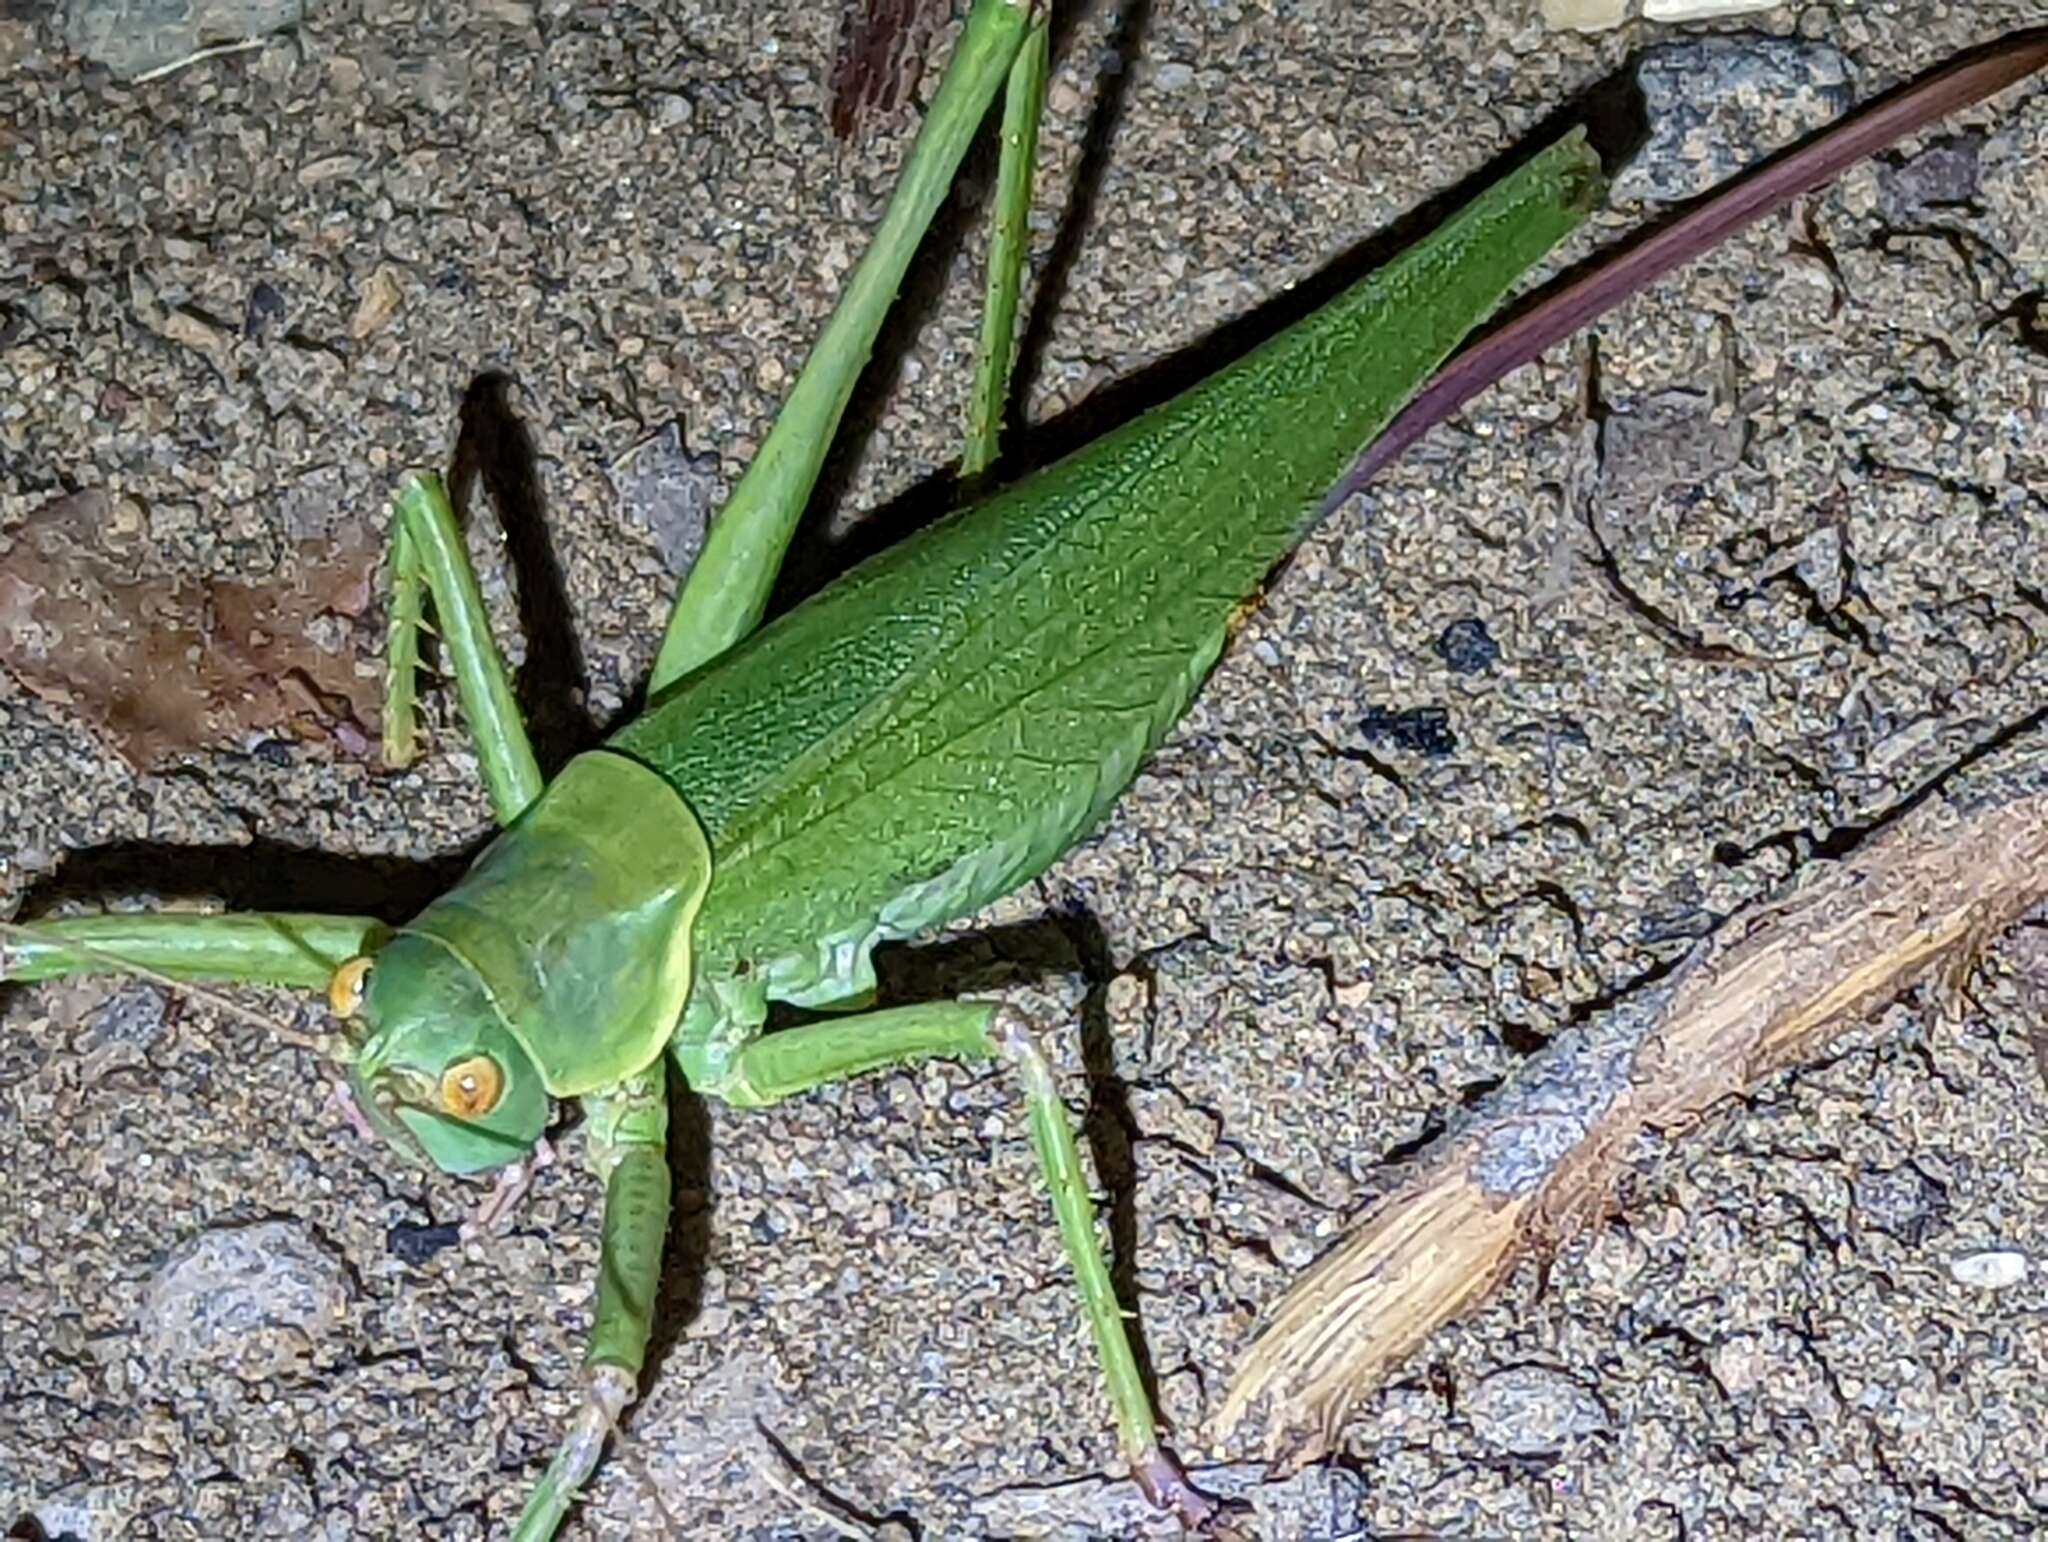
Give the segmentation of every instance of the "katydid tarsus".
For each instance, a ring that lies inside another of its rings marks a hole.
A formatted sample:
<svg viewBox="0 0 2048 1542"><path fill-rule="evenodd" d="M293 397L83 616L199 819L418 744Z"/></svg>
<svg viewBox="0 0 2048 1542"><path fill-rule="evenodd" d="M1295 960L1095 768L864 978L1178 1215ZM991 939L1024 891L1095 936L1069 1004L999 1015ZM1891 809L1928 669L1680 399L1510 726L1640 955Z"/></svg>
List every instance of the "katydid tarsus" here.
<svg viewBox="0 0 2048 1542"><path fill-rule="evenodd" d="M560 1099L580 1099L590 1160L606 1183L602 1265L582 1411L519 1521L518 1537L552 1536L636 1390L648 1341L668 1215L666 1069L672 1064L696 1091L737 1106L765 1105L845 1077L938 1055L990 1059L1013 1067L1130 1469L1157 1501L1195 1519L1206 1507L1163 1449L1103 1257L1070 1121L1031 1029L1013 1010L971 999L866 1012L875 945L968 913L1040 872L1101 818L1187 703L1225 644L1236 609L1317 518L1322 494L1356 451L1524 272L1575 226L1598 194L1597 167L1576 136L1540 153L1403 256L1225 371L1071 458L929 528L757 631L778 565L884 314L970 140L1007 82L1002 210L967 471L986 467L1004 392L1021 243L1014 239L1045 70L1044 20L1013 0L978 0L882 225L757 457L720 516L675 606L640 717L542 784L447 498L431 476L405 481L392 520L387 747L411 754L417 634L430 607L503 832L455 888L395 932L364 918L300 915L112 915L31 923L6 933L3 972L17 981L131 965L173 978L325 989L345 1022L354 1101L380 1136L450 1173L497 1172L528 1158ZM763 1034L770 1002L838 1013L820 1023Z"/></svg>

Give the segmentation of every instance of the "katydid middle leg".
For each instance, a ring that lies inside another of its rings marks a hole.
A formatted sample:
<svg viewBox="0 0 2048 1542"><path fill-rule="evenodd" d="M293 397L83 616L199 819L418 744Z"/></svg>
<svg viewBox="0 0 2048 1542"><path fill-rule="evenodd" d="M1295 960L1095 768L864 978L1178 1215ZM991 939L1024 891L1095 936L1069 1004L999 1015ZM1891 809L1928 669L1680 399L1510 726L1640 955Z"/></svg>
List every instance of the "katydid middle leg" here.
<svg viewBox="0 0 2048 1542"><path fill-rule="evenodd" d="M735 1107L762 1107L863 1073L939 1057L1002 1061L1015 1071L1025 1094L1031 1136L1113 1408L1123 1453L1147 1498L1193 1525L1213 1514L1216 1503L1194 1486L1158 1438L1157 1423L1097 1236L1094 1211L1068 1113L1058 1094L1054 1077L1022 1013L997 1002L953 1001L894 1008L783 1031L752 1042L739 1053L726 1080L703 1090Z"/></svg>
<svg viewBox="0 0 2048 1542"><path fill-rule="evenodd" d="M618 1088L583 1099L589 1162L605 1185L598 1296L585 1363L586 1382L583 1399L564 1442L530 1496L513 1534L515 1542L544 1542L553 1535L600 1458L606 1440L636 1394L652 1329L670 1208L670 1179L666 1151L668 1116L665 1056Z"/></svg>

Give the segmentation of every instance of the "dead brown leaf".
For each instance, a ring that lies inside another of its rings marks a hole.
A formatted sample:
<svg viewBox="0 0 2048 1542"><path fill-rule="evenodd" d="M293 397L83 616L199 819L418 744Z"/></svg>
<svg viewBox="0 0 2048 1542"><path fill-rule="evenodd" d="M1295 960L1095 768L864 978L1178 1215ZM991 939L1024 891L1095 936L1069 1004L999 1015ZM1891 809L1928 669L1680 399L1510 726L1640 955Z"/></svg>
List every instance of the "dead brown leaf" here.
<svg viewBox="0 0 2048 1542"><path fill-rule="evenodd" d="M374 271L366 285L350 323L349 332L351 338L360 341L366 339L382 329L395 316L402 302L403 292L396 276L389 268L381 266Z"/></svg>
<svg viewBox="0 0 2048 1542"><path fill-rule="evenodd" d="M80 717L138 770L184 750L246 746L252 739L281 733L328 739L345 755L365 755L375 736L376 682L357 678L351 632L331 618L353 619L368 607L375 553L368 531L343 529L319 544L307 543L283 580L266 585L138 573L121 555L140 531L139 509L100 490L89 490L48 504L29 518L0 560L0 661L29 692Z"/></svg>

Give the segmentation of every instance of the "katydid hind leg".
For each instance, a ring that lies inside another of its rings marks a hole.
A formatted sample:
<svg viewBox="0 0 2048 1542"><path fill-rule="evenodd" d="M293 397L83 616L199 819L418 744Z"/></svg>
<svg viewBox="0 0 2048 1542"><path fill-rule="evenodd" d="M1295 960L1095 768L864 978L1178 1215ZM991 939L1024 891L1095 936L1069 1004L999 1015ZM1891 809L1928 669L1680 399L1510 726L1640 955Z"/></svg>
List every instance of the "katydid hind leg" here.
<svg viewBox="0 0 2048 1542"><path fill-rule="evenodd" d="M1116 1420L1120 1445L1134 1477L1153 1504L1195 1526L1216 1515L1219 1502L1198 1489L1159 1438L1156 1418L1097 1232L1094 1207L1069 1114L1024 1015L997 1002L957 1001L896 1008L772 1034L745 1046L724 1083L704 1090L737 1107L759 1107L877 1069L941 1057L1004 1062L1015 1073L1025 1094L1032 1141Z"/></svg>
<svg viewBox="0 0 2048 1542"><path fill-rule="evenodd" d="M997 458L1016 352L1016 321L1022 273L1030 242L1029 219L1039 131L1050 74L1049 14L1035 22L1014 62L1005 89L998 177L990 239L982 323L970 393L968 421L959 468L963 487L972 489Z"/></svg>
<svg viewBox="0 0 2048 1542"><path fill-rule="evenodd" d="M650 697L731 647L759 623L783 557L860 375L909 265L1032 24L1031 7L1012 0L977 0L884 216L759 451L717 517L672 609L649 685Z"/></svg>

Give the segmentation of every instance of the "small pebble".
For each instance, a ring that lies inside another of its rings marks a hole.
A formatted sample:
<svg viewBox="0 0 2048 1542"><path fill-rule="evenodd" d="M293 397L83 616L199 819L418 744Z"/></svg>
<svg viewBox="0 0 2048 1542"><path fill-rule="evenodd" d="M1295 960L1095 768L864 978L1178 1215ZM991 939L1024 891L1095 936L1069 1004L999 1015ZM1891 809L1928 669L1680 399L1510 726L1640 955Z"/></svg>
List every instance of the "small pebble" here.
<svg viewBox="0 0 2048 1542"><path fill-rule="evenodd" d="M704 542L712 504L718 492L718 457L710 453L692 454L687 443L681 422L671 419L620 457L610 470L624 518L648 530L667 570L678 578L687 574Z"/></svg>
<svg viewBox="0 0 2048 1542"><path fill-rule="evenodd" d="M259 37L299 25L305 11L301 0L155 0L74 0L66 7L37 7L20 13L30 17L45 9L58 10L65 39L74 49L124 79L167 68L209 44Z"/></svg>
<svg viewBox="0 0 2048 1542"><path fill-rule="evenodd" d="M150 1360L167 1386L180 1384L204 1366L221 1367L250 1380L302 1369L312 1350L345 1321L351 1288L341 1259L307 1227L295 1222L271 1221L245 1226L225 1226L200 1233L173 1253L151 1279L143 1300L141 1335Z"/></svg>
<svg viewBox="0 0 2048 1542"><path fill-rule="evenodd" d="M1841 51L1825 43L1747 34L1686 39L1646 51L1636 72L1650 128L1648 141L1615 177L1611 195L1617 206L1637 201L1670 202L1694 197L1847 111L1856 97L1855 69Z"/></svg>
<svg viewBox="0 0 2048 1542"><path fill-rule="evenodd" d="M1940 1184L1909 1162L1892 1168L1867 1170L1856 1177L1852 1190L1857 1218L1914 1245L1921 1244L1940 1221L1947 1208L1947 1198Z"/></svg>
<svg viewBox="0 0 2048 1542"><path fill-rule="evenodd" d="M1828 524L1813 531L1797 547L1795 570L1799 577L1814 593L1817 600L1824 608L1832 610L1840 605L1844 592L1843 551L1841 533L1837 527Z"/></svg>
<svg viewBox="0 0 2048 1542"><path fill-rule="evenodd" d="M1980 1290L1998 1290L2008 1288L2021 1282L2029 1272L2029 1261L2023 1253L2012 1249L1991 1249L1955 1257L1950 1264L1951 1274L1959 1283Z"/></svg>
<svg viewBox="0 0 2048 1542"><path fill-rule="evenodd" d="M1452 673L1467 675L1482 673L1494 666L1500 658L1500 648L1488 631L1483 620L1475 617L1458 620L1446 627L1436 642L1436 649Z"/></svg>
<svg viewBox="0 0 2048 1542"><path fill-rule="evenodd" d="M1965 135L1933 145L1898 166L1880 165L1878 171L1880 205L1888 219L1907 220L1921 216L1927 211L1969 204L1978 196L1983 135Z"/></svg>
<svg viewBox="0 0 2048 1542"><path fill-rule="evenodd" d="M1554 30L1601 31L1618 27L1627 18L1628 0L1542 0L1541 13L1546 24Z"/></svg>
<svg viewBox="0 0 2048 1542"><path fill-rule="evenodd" d="M1647 20L1666 24L1767 11L1777 8L1784 0L1643 0L1643 16Z"/></svg>
<svg viewBox="0 0 2048 1542"><path fill-rule="evenodd" d="M1554 1454L1581 1439L1611 1427L1605 1404L1589 1389L1562 1372L1534 1365L1508 1367L1484 1378L1460 1399L1460 1407L1479 1439L1503 1452L1526 1457Z"/></svg>
<svg viewBox="0 0 2048 1542"><path fill-rule="evenodd" d="M349 325L349 336L358 341L366 339L382 329L396 314L402 303L403 289L395 275L389 267L380 266L370 276L364 287Z"/></svg>

